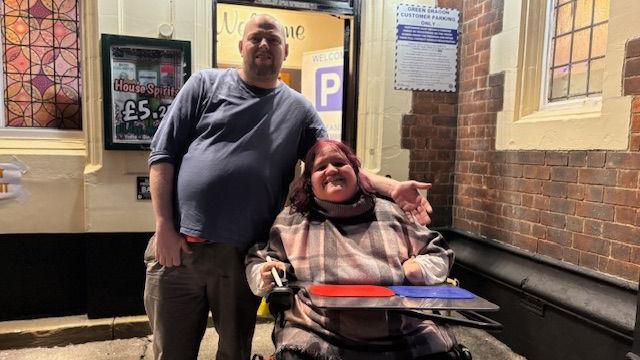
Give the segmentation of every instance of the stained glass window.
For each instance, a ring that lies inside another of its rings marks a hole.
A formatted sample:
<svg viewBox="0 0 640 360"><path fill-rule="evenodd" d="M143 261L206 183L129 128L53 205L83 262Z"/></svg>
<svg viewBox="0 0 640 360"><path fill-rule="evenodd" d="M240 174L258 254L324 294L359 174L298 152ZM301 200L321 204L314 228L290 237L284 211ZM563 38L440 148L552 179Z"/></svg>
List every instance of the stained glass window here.
<svg viewBox="0 0 640 360"><path fill-rule="evenodd" d="M553 25L550 29L552 36L548 49L550 53L549 62L549 77L547 98L549 102L596 95L601 94L604 65L604 59L607 42L607 32L609 13L609 0L551 0L553 8Z"/></svg>
<svg viewBox="0 0 640 360"><path fill-rule="evenodd" d="M12 127L56 128L78 130L82 129L81 112L81 82L80 73L79 0L4 0L1 5L2 27L2 36L5 126Z"/></svg>

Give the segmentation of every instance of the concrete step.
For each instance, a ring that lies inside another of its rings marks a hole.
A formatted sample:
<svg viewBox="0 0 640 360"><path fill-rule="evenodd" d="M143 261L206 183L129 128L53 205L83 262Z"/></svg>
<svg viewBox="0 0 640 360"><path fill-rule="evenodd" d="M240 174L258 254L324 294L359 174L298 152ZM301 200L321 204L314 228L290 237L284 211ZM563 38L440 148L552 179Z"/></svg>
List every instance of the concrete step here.
<svg viewBox="0 0 640 360"><path fill-rule="evenodd" d="M94 319L88 319L86 315L71 316L0 322L0 349L11 349L33 347L45 347L62 346L97 341L143 337L151 333L147 316L135 316Z"/></svg>

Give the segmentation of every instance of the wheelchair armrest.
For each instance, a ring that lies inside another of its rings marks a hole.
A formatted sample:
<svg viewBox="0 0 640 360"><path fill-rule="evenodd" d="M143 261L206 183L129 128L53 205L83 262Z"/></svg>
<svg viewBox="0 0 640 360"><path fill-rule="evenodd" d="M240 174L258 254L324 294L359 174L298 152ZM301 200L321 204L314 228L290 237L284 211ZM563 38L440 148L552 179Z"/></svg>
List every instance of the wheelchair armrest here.
<svg viewBox="0 0 640 360"><path fill-rule="evenodd" d="M266 296L266 301L268 305L270 313L276 318L285 311L291 309L294 299L294 292L292 288L287 286L280 287L276 287L270 292Z"/></svg>

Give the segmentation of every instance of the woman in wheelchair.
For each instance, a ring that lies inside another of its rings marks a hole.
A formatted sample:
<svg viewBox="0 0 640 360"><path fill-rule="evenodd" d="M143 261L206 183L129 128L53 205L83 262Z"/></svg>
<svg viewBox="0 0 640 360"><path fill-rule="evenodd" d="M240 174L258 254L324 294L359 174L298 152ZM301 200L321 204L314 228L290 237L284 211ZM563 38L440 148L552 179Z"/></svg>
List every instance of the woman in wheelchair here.
<svg viewBox="0 0 640 360"><path fill-rule="evenodd" d="M321 140L306 155L304 172L294 186L290 205L280 213L272 226L268 242L254 246L246 258L247 278L254 294L264 296L275 286L271 270L275 268L290 280L324 284L413 285L430 285L444 282L453 263L453 254L440 234L406 220L404 212L392 202L374 197L369 192L370 186L365 177L360 176L360 163L351 150L339 141ZM313 307L306 290L302 289L295 295L291 309L285 311L280 321L276 321L273 337L276 348L275 359L455 359L457 351L454 347L456 340L446 326L388 311L366 310L325 310Z"/></svg>

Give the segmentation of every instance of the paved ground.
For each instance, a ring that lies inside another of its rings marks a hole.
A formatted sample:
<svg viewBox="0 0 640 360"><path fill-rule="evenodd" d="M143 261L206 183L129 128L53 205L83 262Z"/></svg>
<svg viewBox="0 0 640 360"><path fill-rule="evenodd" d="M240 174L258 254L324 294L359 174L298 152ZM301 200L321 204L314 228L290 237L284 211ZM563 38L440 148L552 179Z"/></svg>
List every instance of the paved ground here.
<svg viewBox="0 0 640 360"><path fill-rule="evenodd" d="M0 360L84 360L88 359L97 360L131 360L152 359L151 348L151 336L137 338L90 342L82 344L48 348L30 348L0 351ZM452 327L459 341L466 345L472 352L475 360L527 360L514 353L506 346L484 331L466 328ZM257 325L253 346L254 353L268 354L274 351L270 336L273 323L262 323ZM217 341L217 336L211 327L206 333L205 338L200 349L199 359L214 359Z"/></svg>

